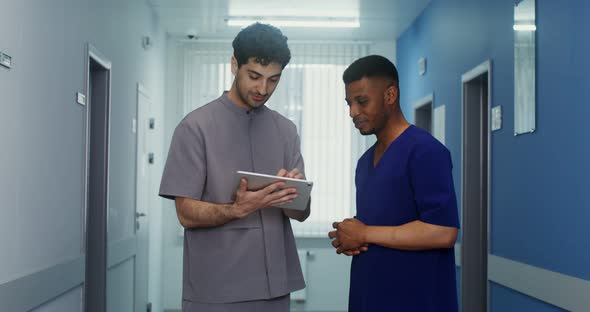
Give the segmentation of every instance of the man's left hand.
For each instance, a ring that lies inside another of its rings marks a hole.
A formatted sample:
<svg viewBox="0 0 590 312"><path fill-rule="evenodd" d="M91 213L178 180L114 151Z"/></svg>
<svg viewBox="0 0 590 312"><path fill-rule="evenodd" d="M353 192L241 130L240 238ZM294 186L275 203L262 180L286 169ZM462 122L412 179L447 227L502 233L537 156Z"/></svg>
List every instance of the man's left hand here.
<svg viewBox="0 0 590 312"><path fill-rule="evenodd" d="M332 244L336 249L337 254L344 253L348 255L356 255L361 252L356 251L367 251L367 245L365 242L365 234L367 226L356 218L349 218L339 222L333 222L333 228L337 229L328 233L330 238L335 238L332 242Z"/></svg>

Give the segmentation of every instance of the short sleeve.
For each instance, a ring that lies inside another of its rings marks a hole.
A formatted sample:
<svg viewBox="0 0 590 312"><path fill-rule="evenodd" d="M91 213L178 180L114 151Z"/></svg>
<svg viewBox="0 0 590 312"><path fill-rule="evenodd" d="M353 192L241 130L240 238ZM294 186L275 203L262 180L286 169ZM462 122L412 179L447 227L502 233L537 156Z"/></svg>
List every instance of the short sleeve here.
<svg viewBox="0 0 590 312"><path fill-rule="evenodd" d="M202 130L197 126L188 124L185 120L177 126L174 132L162 178L160 186L159 195L172 200L176 197L185 197L199 200L202 196L206 178L206 160L205 145Z"/></svg>
<svg viewBox="0 0 590 312"><path fill-rule="evenodd" d="M449 151L441 146L432 146L421 152L416 153L410 163L410 177L420 221L441 226L455 227L459 228L459 222L457 204L452 175L452 164Z"/></svg>

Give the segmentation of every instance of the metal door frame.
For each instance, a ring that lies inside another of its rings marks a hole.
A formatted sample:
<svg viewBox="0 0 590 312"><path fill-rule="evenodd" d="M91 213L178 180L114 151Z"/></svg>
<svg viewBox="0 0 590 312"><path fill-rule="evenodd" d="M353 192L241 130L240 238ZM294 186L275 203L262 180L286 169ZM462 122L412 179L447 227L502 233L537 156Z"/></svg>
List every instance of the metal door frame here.
<svg viewBox="0 0 590 312"><path fill-rule="evenodd" d="M488 256L485 258L489 258L491 246L490 220L491 198L491 116L492 94L492 61L489 59L465 73L461 77L461 100L462 98L461 115L462 124L461 131L461 168L462 172L461 189L462 203L461 224L463 224L463 216L465 212L464 206L465 192L464 182L466 178L465 169L465 156L466 152L465 147L465 128L466 122L465 109L466 103L464 85L474 79L487 73L488 84L487 101L486 110L487 108L487 127L486 131L487 141L487 172L487 210L485 213L487 222L485 231L486 237L486 247ZM488 312L490 308L489 291L489 272L486 275L486 309ZM461 249L461 266L463 266L466 253L463 252L463 243ZM463 298L463 290L466 286L461 281L461 298Z"/></svg>
<svg viewBox="0 0 590 312"><path fill-rule="evenodd" d="M111 113L111 95L112 73L112 63L89 42L86 47L86 52L85 56L86 60L85 88L88 101L86 105L85 122L84 190L83 229L83 243L82 250L86 257L85 262L84 303L85 311L102 311L106 310L106 293L107 251L108 237L107 239L108 223L109 181L110 165L109 156L110 158L111 131L110 127ZM88 209L90 177L91 120L92 102L91 77L92 70L91 68L92 62L95 62L108 72L107 77L105 105L105 135L106 137L104 155L104 168L101 169L104 179L104 211L101 212L101 217L97 224L91 225L97 227L101 231L100 238L92 237L88 235L90 220ZM88 276L89 272L97 275L101 278L97 285L91 286L101 289L101 293L97 296L98 303L94 303L93 307L88 307ZM98 238L99 267L93 268L88 267L88 251L89 241L92 240L95 245ZM98 273L93 271L98 269Z"/></svg>
<svg viewBox="0 0 590 312"><path fill-rule="evenodd" d="M414 102L413 108L414 116L414 123L416 126L416 112L421 108L425 106L430 106L431 115L430 126L430 133L433 134L434 132L434 93L432 93Z"/></svg>

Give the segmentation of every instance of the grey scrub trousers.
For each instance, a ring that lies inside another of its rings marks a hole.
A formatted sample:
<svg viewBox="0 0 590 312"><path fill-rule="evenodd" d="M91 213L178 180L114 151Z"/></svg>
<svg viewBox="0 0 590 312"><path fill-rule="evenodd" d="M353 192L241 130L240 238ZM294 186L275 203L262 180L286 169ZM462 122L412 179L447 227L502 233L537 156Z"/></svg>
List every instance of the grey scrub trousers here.
<svg viewBox="0 0 590 312"><path fill-rule="evenodd" d="M289 218L278 208L265 208L242 219L236 220L214 228L185 229L183 259L183 311L217 311L212 306L219 306L220 311L248 311L248 307L256 307L253 311L289 311L288 294L305 287ZM219 204L232 203L237 187L235 172L241 170L275 175L281 168L289 170L296 168L304 172L304 165L300 150L300 141L295 126L291 121L274 111L264 106L249 112L231 102L225 93L221 97L188 114L175 129L160 187L160 195L166 198L183 197ZM277 310L277 304L286 308Z"/></svg>

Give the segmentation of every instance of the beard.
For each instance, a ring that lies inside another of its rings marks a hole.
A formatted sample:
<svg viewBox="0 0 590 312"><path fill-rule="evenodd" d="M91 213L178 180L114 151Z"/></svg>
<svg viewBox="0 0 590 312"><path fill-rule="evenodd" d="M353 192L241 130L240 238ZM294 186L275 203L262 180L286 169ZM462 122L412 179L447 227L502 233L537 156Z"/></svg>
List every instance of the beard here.
<svg viewBox="0 0 590 312"><path fill-rule="evenodd" d="M360 134L365 136L375 134L377 130L375 127L372 127L365 130L357 128L359 130ZM361 122L370 126L371 126L367 120L360 120L359 118L355 117L354 119L353 117L353 122L355 125L356 128L357 123Z"/></svg>
<svg viewBox="0 0 590 312"><path fill-rule="evenodd" d="M372 135L376 133L376 129L375 128L371 128L367 130L362 131L364 130L359 130L360 134L364 136Z"/></svg>
<svg viewBox="0 0 590 312"><path fill-rule="evenodd" d="M387 121L390 117L391 113L386 110L383 104L381 108L379 113L372 117L374 118L362 117L354 117L352 122L356 125L359 121L363 123L368 127L363 127L358 129L361 135L366 136L371 135L375 135L385 128Z"/></svg>
<svg viewBox="0 0 590 312"><path fill-rule="evenodd" d="M258 103L249 101L248 96L248 91L243 91L240 87L239 79L235 79L235 81L237 93L242 102L251 109L257 109L263 106L267 102L265 101L263 102L259 104ZM270 94L267 98L267 101L270 96Z"/></svg>

